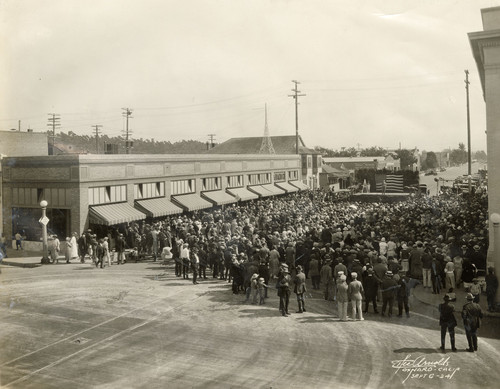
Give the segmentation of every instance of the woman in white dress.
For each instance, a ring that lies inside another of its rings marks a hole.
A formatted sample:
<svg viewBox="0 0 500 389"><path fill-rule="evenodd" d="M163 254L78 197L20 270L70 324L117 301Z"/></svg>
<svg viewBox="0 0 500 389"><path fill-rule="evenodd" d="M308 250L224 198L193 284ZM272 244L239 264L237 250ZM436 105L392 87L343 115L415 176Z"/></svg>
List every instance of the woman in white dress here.
<svg viewBox="0 0 500 389"><path fill-rule="evenodd" d="M70 240L70 249L71 249L69 257L70 257L70 261L72 259L78 258L78 252L77 235L75 231L72 236Z"/></svg>

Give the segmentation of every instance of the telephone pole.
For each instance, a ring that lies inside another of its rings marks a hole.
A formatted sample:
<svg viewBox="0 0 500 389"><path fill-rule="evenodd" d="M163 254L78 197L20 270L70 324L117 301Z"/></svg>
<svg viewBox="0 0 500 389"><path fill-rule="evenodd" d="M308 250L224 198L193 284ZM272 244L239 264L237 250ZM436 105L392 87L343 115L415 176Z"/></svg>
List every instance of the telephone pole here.
<svg viewBox="0 0 500 389"><path fill-rule="evenodd" d="M129 136L130 136L132 132L129 128L129 118L131 118L132 110L128 108L122 108L123 111L122 116L126 117L126 124L125 137L126 139L125 144L126 154L129 154L130 146Z"/></svg>
<svg viewBox="0 0 500 389"><path fill-rule="evenodd" d="M94 128L96 140L96 154L99 154L99 150L98 141L100 132L99 128L103 127L101 126L103 125L93 125L92 127Z"/></svg>
<svg viewBox="0 0 500 389"><path fill-rule="evenodd" d="M209 140L210 138L209 143L207 149L210 149L214 147L214 142L216 134L208 134Z"/></svg>
<svg viewBox="0 0 500 389"><path fill-rule="evenodd" d="M299 81L293 80L292 81L295 85L294 89L291 90L295 93L292 95L287 95L295 99L295 112L296 132L296 154L299 154L299 143L298 122L298 97L307 96L304 94L300 94L300 92L297 88L297 85L301 83L297 82Z"/></svg>
<svg viewBox="0 0 500 389"><path fill-rule="evenodd" d="M470 83L468 79L469 74L469 70L465 70L466 80L465 78L466 96L467 119L467 125L468 147L468 174L469 194L471 191L471 176L472 172L471 167L471 143L470 124L470 120L469 97L469 85Z"/></svg>
<svg viewBox="0 0 500 389"><path fill-rule="evenodd" d="M60 115L58 114L53 113L49 113L48 126L53 128L52 129L52 135L48 136L52 138L51 145L52 143L52 155L54 155L55 139L55 131L56 127L60 127Z"/></svg>

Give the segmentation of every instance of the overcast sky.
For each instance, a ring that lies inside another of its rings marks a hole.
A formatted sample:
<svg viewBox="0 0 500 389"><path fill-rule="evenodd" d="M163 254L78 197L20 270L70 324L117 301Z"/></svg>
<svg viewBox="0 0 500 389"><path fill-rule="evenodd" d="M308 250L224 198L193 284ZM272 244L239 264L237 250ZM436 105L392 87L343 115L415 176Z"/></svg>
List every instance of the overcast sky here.
<svg viewBox="0 0 500 389"><path fill-rule="evenodd" d="M132 137L174 141L185 139L208 141L208 134L215 134L216 143L233 137L262 136L264 132L264 107L267 102L270 135L295 135L295 112L292 80L298 80L300 91L307 95L299 99L299 132L308 147L321 146L330 148L353 147L417 148L435 151L467 142L465 79L464 69L470 70L471 133L473 150L486 150L485 107L477 70L466 33L483 30L480 9L500 5L500 0L211 0L0 0L0 130L16 129L21 119L21 130L46 131L49 113L61 114L61 131L92 135L92 125L102 125L102 132L110 136L121 135L125 127L122 108L127 107L134 111L130 124Z"/></svg>

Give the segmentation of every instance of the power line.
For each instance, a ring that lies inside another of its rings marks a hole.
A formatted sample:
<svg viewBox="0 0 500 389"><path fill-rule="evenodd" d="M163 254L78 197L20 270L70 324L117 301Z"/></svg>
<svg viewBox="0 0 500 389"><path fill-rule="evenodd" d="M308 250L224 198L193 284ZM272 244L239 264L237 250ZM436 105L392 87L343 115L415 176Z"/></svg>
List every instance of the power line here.
<svg viewBox="0 0 500 389"><path fill-rule="evenodd" d="M103 125L93 125L92 127L94 128L96 140L96 154L99 154L99 148L98 143L100 131L99 128L103 127L101 126Z"/></svg>
<svg viewBox="0 0 500 389"><path fill-rule="evenodd" d="M295 88L291 90L294 92L294 95L287 95L290 97L294 98L295 102L295 112L296 132L296 154L299 154L299 142L298 121L298 97L305 96L307 95L303 94L298 94L301 92L297 89L297 85L300 84L298 81L294 80L291 81L295 84Z"/></svg>
<svg viewBox="0 0 500 389"><path fill-rule="evenodd" d="M126 154L129 154L129 151L131 147L131 143L129 140L129 136L130 136L132 132L129 128L129 118L131 118L132 110L128 108L122 108L123 111L122 116L126 117L126 124L125 137L126 139L125 144Z"/></svg>

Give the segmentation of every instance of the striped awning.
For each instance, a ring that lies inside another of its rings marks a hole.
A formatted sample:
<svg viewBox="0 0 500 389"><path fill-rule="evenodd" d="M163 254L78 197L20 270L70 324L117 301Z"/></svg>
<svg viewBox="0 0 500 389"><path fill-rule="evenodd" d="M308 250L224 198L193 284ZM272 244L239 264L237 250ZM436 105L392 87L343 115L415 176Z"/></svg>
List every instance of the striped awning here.
<svg viewBox="0 0 500 389"><path fill-rule="evenodd" d="M204 196L210 201L217 205L221 205L234 203L238 201L238 199L230 194L220 190L216 191L211 191L203 192L202 195Z"/></svg>
<svg viewBox="0 0 500 389"><path fill-rule="evenodd" d="M278 182L280 183L275 183L275 185L284 190L288 193L296 192L300 191L298 190L300 189L292 185L287 182Z"/></svg>
<svg viewBox="0 0 500 389"><path fill-rule="evenodd" d="M286 191L272 184L264 184L266 185L262 185L262 187L269 191L274 195L281 195L286 193Z"/></svg>
<svg viewBox="0 0 500 389"><path fill-rule="evenodd" d="M212 207L213 205L212 203L202 198L196 194L188 194L184 195L174 196L172 198L178 203L185 209L189 211L193 211Z"/></svg>
<svg viewBox="0 0 500 389"><path fill-rule="evenodd" d="M301 181L289 181L290 184L294 186L295 186L301 190L309 190L310 188L305 184Z"/></svg>
<svg viewBox="0 0 500 389"><path fill-rule="evenodd" d="M183 209L172 203L168 198L162 197L163 198L158 198L142 200L136 201L136 206L150 217L161 217L169 215L178 214L183 212Z"/></svg>
<svg viewBox="0 0 500 389"><path fill-rule="evenodd" d="M89 206L89 218L91 223L103 225L113 225L146 219L146 215L127 203L114 203L116 204L111 204L95 206Z"/></svg>
<svg viewBox="0 0 500 389"><path fill-rule="evenodd" d="M249 186L248 189L256 193L260 196L263 197L267 197L272 196L275 194L261 185L252 185L254 186Z"/></svg>
<svg viewBox="0 0 500 389"><path fill-rule="evenodd" d="M228 187L227 192L234 196L235 196L236 200L244 201L255 200L253 199L258 199L258 195L248 190L247 188L242 187L240 188L229 188Z"/></svg>

